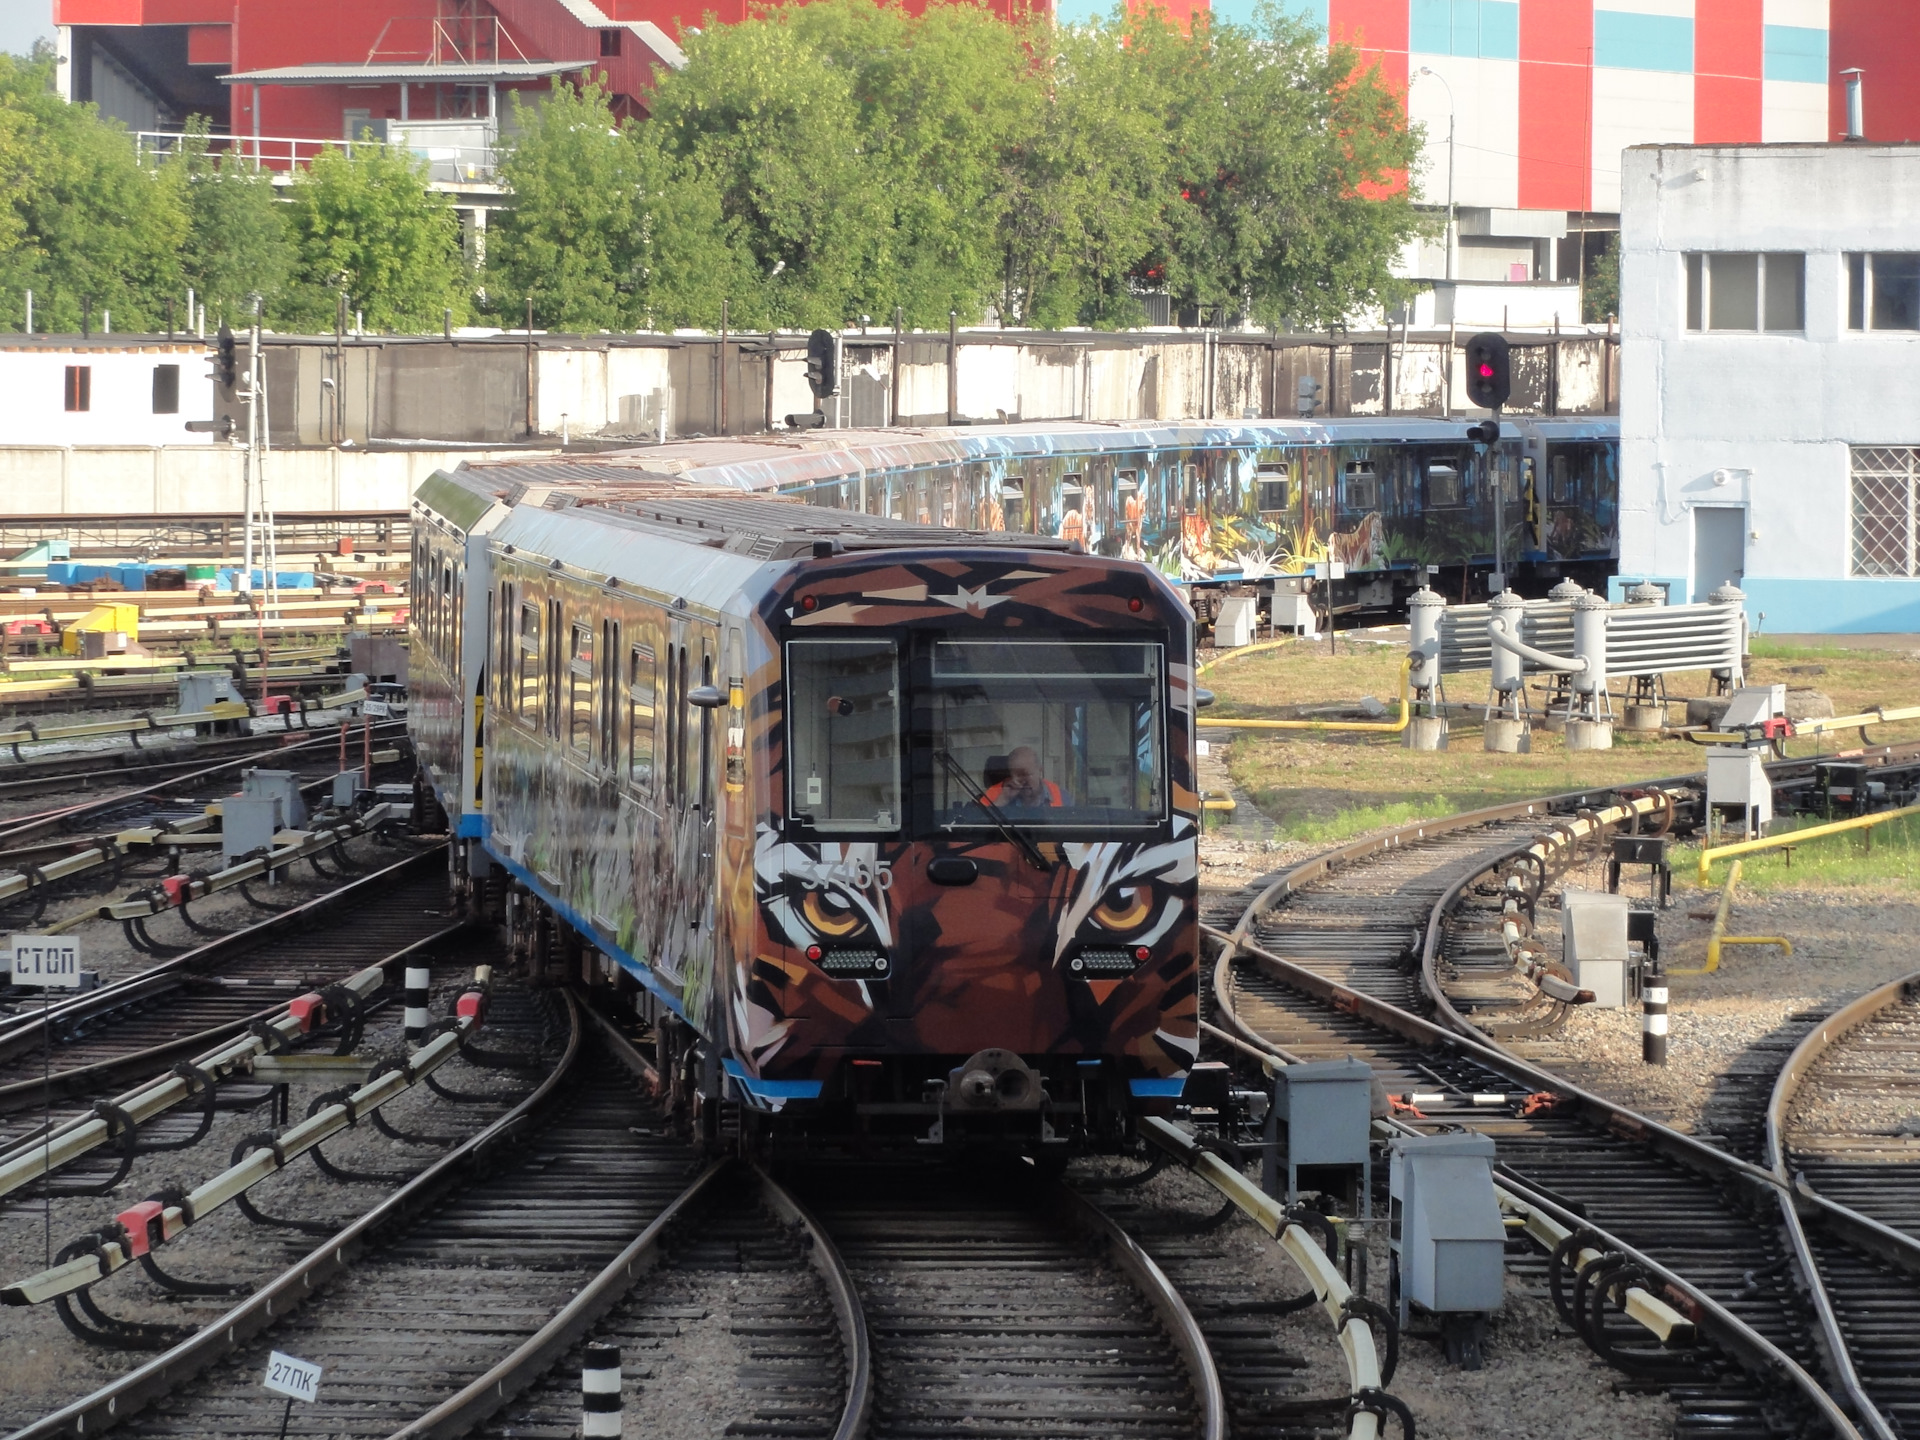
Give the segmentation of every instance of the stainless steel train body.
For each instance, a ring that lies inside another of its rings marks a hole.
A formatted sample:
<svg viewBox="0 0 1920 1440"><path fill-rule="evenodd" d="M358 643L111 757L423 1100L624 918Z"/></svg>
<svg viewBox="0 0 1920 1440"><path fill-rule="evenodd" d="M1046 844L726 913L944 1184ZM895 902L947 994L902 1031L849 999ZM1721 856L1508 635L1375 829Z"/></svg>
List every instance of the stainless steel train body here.
<svg viewBox="0 0 1920 1440"><path fill-rule="evenodd" d="M432 479L416 499L413 728L426 775L457 825L471 878L510 875L517 937L535 965L621 983L662 1037L673 1083L707 1112L728 1101L799 1124L914 1138L1009 1135L1026 1142L1117 1139L1132 1111L1171 1103L1197 1050L1197 955L1191 612L1151 567L1006 530L946 531L644 479L625 466L563 463L474 467ZM1043 777L1025 792L1006 789L1025 765Z"/></svg>

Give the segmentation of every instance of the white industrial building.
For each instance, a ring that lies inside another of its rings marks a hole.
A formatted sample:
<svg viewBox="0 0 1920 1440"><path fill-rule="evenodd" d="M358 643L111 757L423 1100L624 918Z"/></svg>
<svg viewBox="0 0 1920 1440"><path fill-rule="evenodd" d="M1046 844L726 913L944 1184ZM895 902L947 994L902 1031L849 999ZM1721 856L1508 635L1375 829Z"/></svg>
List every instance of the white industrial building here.
<svg viewBox="0 0 1920 1440"><path fill-rule="evenodd" d="M214 399L207 342L192 338L35 336L9 335L0 344L0 430L9 445L179 445L205 442L186 428L189 422L212 419Z"/></svg>
<svg viewBox="0 0 1920 1440"><path fill-rule="evenodd" d="M1920 146L1845 143L1634 147L1623 158L1620 587L1644 578L1666 586L1673 600L1698 599L1730 579L1747 593L1750 620L1775 633L1875 633L1920 631L1920 525L1915 517L1920 471Z"/></svg>

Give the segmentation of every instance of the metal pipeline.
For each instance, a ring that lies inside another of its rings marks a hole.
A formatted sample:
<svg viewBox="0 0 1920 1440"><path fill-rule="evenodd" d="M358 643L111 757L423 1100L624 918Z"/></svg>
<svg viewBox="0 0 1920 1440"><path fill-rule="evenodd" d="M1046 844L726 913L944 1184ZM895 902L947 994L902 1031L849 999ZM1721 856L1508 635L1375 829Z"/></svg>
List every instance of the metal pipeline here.
<svg viewBox="0 0 1920 1440"><path fill-rule="evenodd" d="M1519 656L1544 669L1576 675L1586 675L1590 665L1588 658L1580 657L1570 660L1525 644L1509 635L1501 622L1497 618L1489 621L1488 632L1490 643Z"/></svg>
<svg viewBox="0 0 1920 1440"><path fill-rule="evenodd" d="M1698 878L1703 885L1708 881L1710 864L1719 859L1796 845L1805 841L1853 830L1865 830L1884 823L1920 814L1920 804L1889 811L1823 824L1781 834L1701 850L1698 857Z"/></svg>

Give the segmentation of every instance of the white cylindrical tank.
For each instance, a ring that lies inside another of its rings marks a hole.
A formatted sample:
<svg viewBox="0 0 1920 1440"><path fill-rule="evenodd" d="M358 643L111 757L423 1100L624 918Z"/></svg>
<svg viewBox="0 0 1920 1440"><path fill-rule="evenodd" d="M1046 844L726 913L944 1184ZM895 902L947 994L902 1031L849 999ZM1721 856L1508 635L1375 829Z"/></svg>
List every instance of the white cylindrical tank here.
<svg viewBox="0 0 1920 1440"><path fill-rule="evenodd" d="M1524 682L1522 657L1490 641L1492 689L1503 696L1520 690ZM1525 601L1512 591L1503 591L1493 596L1489 604L1489 632L1500 631L1513 640L1520 640L1520 617L1525 607Z"/></svg>
<svg viewBox="0 0 1920 1440"><path fill-rule="evenodd" d="M1424 586L1409 597L1408 608L1410 632L1409 651L1413 663L1409 678L1411 686L1418 691L1429 691L1438 685L1440 677L1441 624L1446 608L1446 600L1429 587Z"/></svg>
<svg viewBox="0 0 1920 1440"><path fill-rule="evenodd" d="M1571 686L1578 695L1594 695L1603 690L1606 684L1607 651L1606 638L1609 607L1608 602L1598 595L1583 592L1573 605L1574 651L1576 658L1586 662L1585 668L1571 676Z"/></svg>

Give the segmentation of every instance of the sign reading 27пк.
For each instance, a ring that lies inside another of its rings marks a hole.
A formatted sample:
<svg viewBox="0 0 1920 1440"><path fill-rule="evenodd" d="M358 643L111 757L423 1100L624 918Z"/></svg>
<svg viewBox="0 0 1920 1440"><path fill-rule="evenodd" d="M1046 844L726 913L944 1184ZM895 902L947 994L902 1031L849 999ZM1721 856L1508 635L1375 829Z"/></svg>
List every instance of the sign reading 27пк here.
<svg viewBox="0 0 1920 1440"><path fill-rule="evenodd" d="M287 1396L291 1400L310 1402L316 1398L323 1367L273 1350L270 1354L263 1386L270 1391Z"/></svg>

